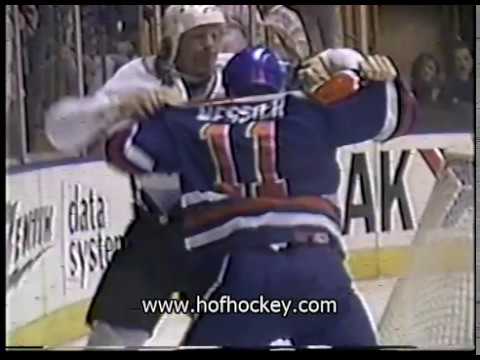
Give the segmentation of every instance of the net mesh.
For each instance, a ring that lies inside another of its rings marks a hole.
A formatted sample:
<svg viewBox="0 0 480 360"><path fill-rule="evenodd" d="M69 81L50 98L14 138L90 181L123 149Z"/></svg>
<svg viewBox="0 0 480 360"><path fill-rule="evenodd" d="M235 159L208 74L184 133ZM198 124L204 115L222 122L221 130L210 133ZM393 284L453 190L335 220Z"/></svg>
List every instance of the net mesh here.
<svg viewBox="0 0 480 360"><path fill-rule="evenodd" d="M411 247L411 266L406 276L397 281L379 326L381 341L384 346L411 346L428 349L449 348L470 349L474 348L474 243L473 239L474 229L474 218L473 161L470 156L450 156L447 168L443 171L436 184L425 210L416 235Z"/></svg>

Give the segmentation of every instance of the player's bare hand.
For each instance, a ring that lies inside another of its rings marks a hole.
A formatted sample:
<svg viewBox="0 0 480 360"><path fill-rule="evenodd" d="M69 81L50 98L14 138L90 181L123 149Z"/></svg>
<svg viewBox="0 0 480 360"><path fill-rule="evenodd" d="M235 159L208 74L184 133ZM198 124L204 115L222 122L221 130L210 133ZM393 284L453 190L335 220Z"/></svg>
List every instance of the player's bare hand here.
<svg viewBox="0 0 480 360"><path fill-rule="evenodd" d="M371 56L367 56L365 60L360 63L360 67L361 75L365 80L374 81L392 81L396 79L398 75L398 73L393 64L391 60L386 56L376 55Z"/></svg>
<svg viewBox="0 0 480 360"><path fill-rule="evenodd" d="M117 110L121 117L138 117L145 118L152 115L164 106L177 106L183 103L184 101L179 90L175 88L165 88L167 87L156 90L128 96L118 99L118 106Z"/></svg>

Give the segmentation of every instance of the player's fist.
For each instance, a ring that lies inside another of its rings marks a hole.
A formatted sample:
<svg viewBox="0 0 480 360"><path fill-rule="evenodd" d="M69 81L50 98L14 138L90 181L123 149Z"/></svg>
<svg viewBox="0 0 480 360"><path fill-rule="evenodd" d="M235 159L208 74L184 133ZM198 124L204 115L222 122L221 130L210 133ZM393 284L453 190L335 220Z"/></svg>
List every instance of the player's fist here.
<svg viewBox="0 0 480 360"><path fill-rule="evenodd" d="M152 115L161 108L167 105L173 106L177 106L185 102L181 93L177 88L164 87L156 90L122 97L116 99L117 105L117 111L120 118L137 117L144 118Z"/></svg>
<svg viewBox="0 0 480 360"><path fill-rule="evenodd" d="M360 72L363 79L370 81L377 81L381 82L386 81L392 81L396 79L398 75L398 73L395 67L392 62L388 57L379 55L374 55L368 56L360 64Z"/></svg>
<svg viewBox="0 0 480 360"><path fill-rule="evenodd" d="M331 79L330 71L327 67L320 53L319 54L308 59L301 64L297 72L298 79L299 79L302 85L303 90L308 94L313 93Z"/></svg>
<svg viewBox="0 0 480 360"><path fill-rule="evenodd" d="M361 88L360 78L358 74L355 70L359 69L359 62L363 59L359 53L349 49L332 49L320 53L310 58L302 63L297 72L297 76L301 83L304 91L307 95L316 101L324 105L332 105L351 97Z"/></svg>
<svg viewBox="0 0 480 360"><path fill-rule="evenodd" d="M313 56L302 62L297 72L299 80L303 83L303 89L308 93L313 93L329 81L338 73L347 70L360 71L360 64L364 61L364 57L357 51L347 48L341 48L339 49L329 49L321 52Z"/></svg>

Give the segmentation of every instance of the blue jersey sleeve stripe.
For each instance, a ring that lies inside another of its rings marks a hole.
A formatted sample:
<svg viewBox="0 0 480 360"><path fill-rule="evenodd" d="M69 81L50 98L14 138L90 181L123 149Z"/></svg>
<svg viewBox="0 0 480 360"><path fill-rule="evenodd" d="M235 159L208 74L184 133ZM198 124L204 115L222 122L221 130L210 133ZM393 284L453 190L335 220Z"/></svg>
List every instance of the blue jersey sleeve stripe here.
<svg viewBox="0 0 480 360"><path fill-rule="evenodd" d="M386 82L385 86L386 90L385 118L384 125L380 132L374 139L376 141L384 141L391 138L398 126L399 122L399 103L398 90L394 83L395 82Z"/></svg>
<svg viewBox="0 0 480 360"><path fill-rule="evenodd" d="M133 140L138 133L139 129L139 125L135 125L132 130L132 132L130 136L126 142L124 148L124 153L127 160L128 160L137 167L147 172L153 172L155 164L155 160L151 157L139 147L135 145Z"/></svg>
<svg viewBox="0 0 480 360"><path fill-rule="evenodd" d="M411 91L400 81L396 81L395 84L397 89L398 97L399 110L398 119L398 123L396 127L391 136L383 141L387 141L397 137L400 137L405 135L412 134L415 126L417 122L417 109L418 105L415 97Z"/></svg>

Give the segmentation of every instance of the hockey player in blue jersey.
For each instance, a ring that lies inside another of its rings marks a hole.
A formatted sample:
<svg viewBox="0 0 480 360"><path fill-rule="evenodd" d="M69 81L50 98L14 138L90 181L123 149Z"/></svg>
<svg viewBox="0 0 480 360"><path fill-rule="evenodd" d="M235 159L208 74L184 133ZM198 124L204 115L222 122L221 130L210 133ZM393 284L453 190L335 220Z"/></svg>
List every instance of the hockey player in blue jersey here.
<svg viewBox="0 0 480 360"><path fill-rule="evenodd" d="M369 82L362 82L360 67L343 73L335 85L318 87L320 59L314 58L299 71L306 92L285 92L287 77L274 54L262 48L244 50L231 60L224 71L225 87L230 99L181 108L163 108L150 118L136 124L132 130L115 134L107 145L108 160L120 169L138 173L163 172L180 173L182 186L182 227L185 249L191 257L202 257L207 265L210 255L222 254L224 261L218 282L206 294L206 298L219 301L225 296L238 300L258 300L261 295L270 300L292 301L292 309L304 299L333 300L336 304L334 313L301 314L292 312L287 315L248 313L201 314L188 335L186 345L197 346L265 347L284 339L282 343L296 346L369 347L378 345L374 324L365 305L355 291L344 264L346 253L340 229L340 212L335 198L341 177L336 156L339 147L369 140L386 141L401 134L412 121L412 96L399 85L396 73L388 59L369 57L362 63ZM339 103L331 103L338 93L350 96ZM196 262L197 272L202 272L201 262Z"/></svg>

